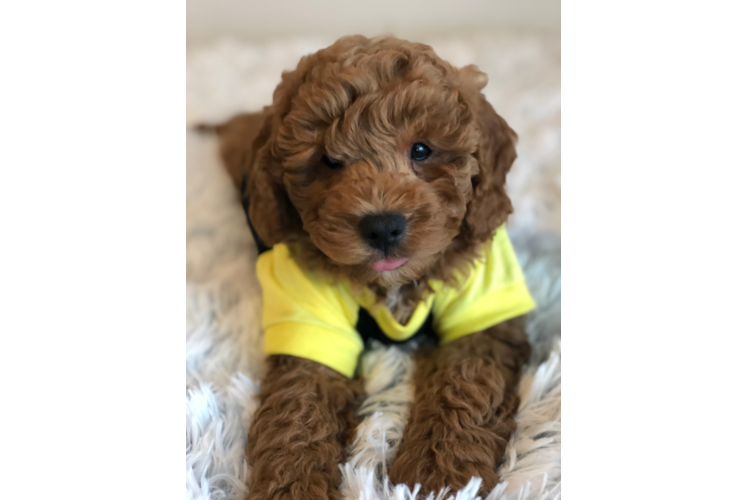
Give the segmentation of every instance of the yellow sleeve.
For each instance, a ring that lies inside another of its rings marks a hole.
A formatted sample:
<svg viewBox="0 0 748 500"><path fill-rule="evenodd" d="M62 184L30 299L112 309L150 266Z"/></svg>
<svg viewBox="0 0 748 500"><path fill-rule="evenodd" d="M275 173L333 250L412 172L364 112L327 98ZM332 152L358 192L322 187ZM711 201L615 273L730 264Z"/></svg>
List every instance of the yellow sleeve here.
<svg viewBox="0 0 748 500"><path fill-rule="evenodd" d="M434 325L442 343L447 343L469 334L478 332L512 318L525 314L535 308L535 304L525 284L524 277L504 226L500 226L492 241L486 247L487 253L484 259L475 262L469 275L463 281L459 288L450 287L445 284L437 292L434 304Z"/></svg>
<svg viewBox="0 0 748 500"><path fill-rule="evenodd" d="M257 263L257 275L262 287L263 299L262 325L265 331L265 355L282 354L295 356L316 361L350 377L354 375L359 355L363 349L363 344L355 329L358 313L358 305L342 287L327 284L303 272L290 255L287 246L280 244L259 256Z"/></svg>

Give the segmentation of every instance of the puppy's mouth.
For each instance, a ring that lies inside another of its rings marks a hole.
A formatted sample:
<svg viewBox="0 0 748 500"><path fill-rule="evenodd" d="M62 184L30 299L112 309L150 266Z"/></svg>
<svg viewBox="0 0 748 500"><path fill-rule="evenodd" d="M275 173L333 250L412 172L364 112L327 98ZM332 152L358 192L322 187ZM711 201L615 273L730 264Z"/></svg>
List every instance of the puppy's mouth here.
<svg viewBox="0 0 748 500"><path fill-rule="evenodd" d="M370 264L370 267L375 271L380 272L385 272L394 270L404 265L409 259L403 258L385 258Z"/></svg>

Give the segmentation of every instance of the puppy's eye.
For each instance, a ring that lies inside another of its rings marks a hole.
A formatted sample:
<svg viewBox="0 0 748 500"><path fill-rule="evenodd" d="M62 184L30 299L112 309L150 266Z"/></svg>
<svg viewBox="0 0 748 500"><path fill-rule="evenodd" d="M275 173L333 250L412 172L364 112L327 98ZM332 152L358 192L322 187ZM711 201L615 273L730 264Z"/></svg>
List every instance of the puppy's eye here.
<svg viewBox="0 0 748 500"><path fill-rule="evenodd" d="M410 152L410 156L412 160L417 161L423 161L427 159L432 153L431 149L427 146L421 143L415 143L412 147Z"/></svg>
<svg viewBox="0 0 748 500"><path fill-rule="evenodd" d="M344 165L342 161L334 159L331 158L326 155L325 154L322 158L322 162L328 167L331 169L336 170L341 169Z"/></svg>

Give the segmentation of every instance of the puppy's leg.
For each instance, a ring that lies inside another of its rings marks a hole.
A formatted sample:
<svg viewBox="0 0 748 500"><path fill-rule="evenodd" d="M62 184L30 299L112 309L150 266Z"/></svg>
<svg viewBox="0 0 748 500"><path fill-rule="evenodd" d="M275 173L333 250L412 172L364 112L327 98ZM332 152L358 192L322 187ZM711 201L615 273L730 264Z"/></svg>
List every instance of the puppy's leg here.
<svg viewBox="0 0 748 500"><path fill-rule="evenodd" d="M508 440L516 428L514 418L519 402L516 391L523 365L529 357L530 349L524 331L524 318L517 318L475 334L470 335L438 348L418 361L415 377L415 400L412 406L410 418L404 430L404 439L391 466L390 479L394 484L405 483L412 487L421 482L423 492L437 491L449 485L453 491L466 485L472 476L483 478L480 495L484 497L497 483L496 468L505 451Z"/></svg>
<svg viewBox="0 0 748 500"><path fill-rule="evenodd" d="M249 500L266 500L273 499L298 500L339 499L340 471L338 465L345 460L345 445L354 426L353 417L357 396L354 386L347 378L331 369L312 361L288 356L270 356L268 360L268 370L261 387L259 408L251 421L247 451L248 461L252 467Z"/></svg>

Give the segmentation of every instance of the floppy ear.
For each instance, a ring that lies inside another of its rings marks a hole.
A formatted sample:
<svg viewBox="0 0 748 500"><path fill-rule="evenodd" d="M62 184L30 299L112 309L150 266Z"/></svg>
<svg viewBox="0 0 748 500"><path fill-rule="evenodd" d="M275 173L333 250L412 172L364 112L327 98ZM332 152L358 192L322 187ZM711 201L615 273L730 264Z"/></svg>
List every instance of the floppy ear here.
<svg viewBox="0 0 748 500"><path fill-rule="evenodd" d="M283 170L282 163L278 155L277 141L281 122L290 111L292 100L305 80L307 73L319 63L331 57L322 53L303 57L295 70L283 72L281 81L273 92L273 104L264 110L265 118L263 125L253 143L244 168L245 175L242 185L242 199L253 234L258 242L258 247L262 247L262 243L269 247L286 240L289 236L303 232L303 225L299 215L289 198L283 180Z"/></svg>
<svg viewBox="0 0 748 500"><path fill-rule="evenodd" d="M477 163L477 171L472 176L473 196L468 204L462 230L468 233L470 237L483 241L489 239L497 228L505 222L512 211L511 202L505 191L506 176L516 157L515 144L518 136L496 112L480 91L485 85L487 81L486 75L477 70L473 65L460 70L460 76L464 84L473 95L472 104L480 135L477 151L473 155Z"/></svg>
<svg viewBox="0 0 748 500"><path fill-rule="evenodd" d="M298 213L290 201L283 183L283 170L281 162L273 156L273 148L277 117L269 112L261 129L254 141L244 169L245 175L241 186L243 204L257 243L260 248L264 246L270 247L283 241L302 226Z"/></svg>

